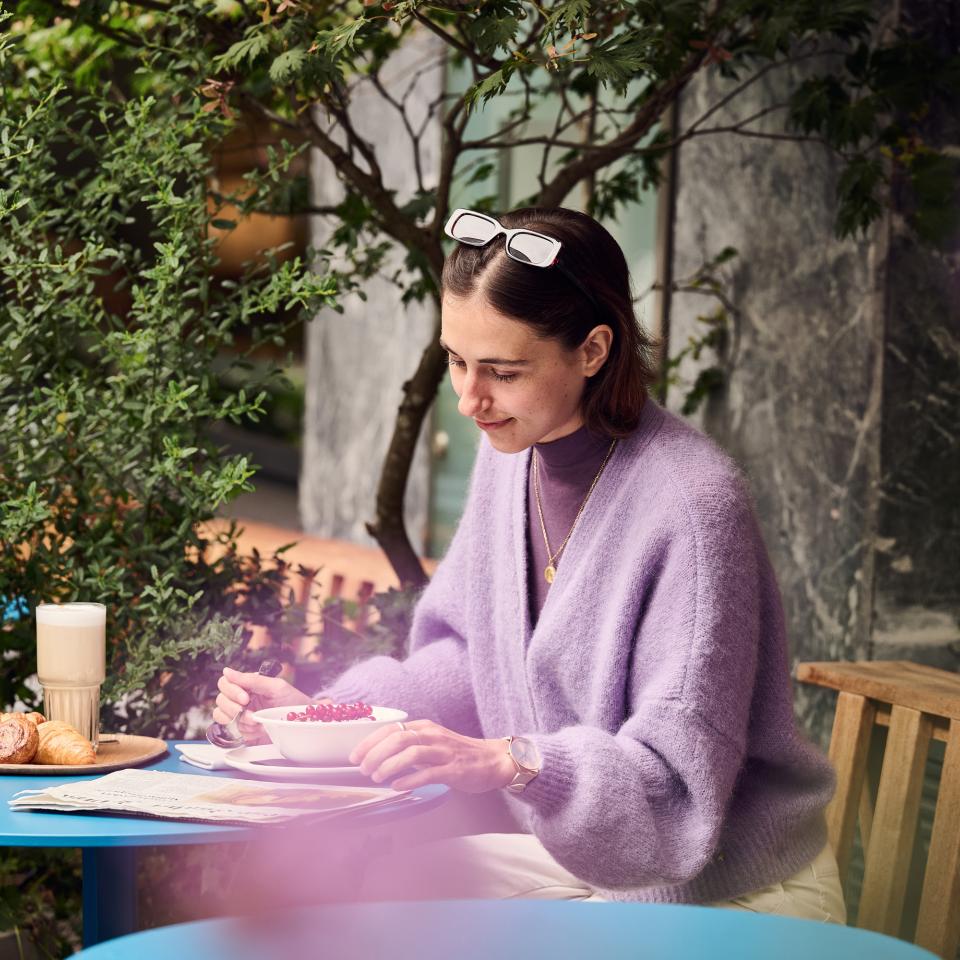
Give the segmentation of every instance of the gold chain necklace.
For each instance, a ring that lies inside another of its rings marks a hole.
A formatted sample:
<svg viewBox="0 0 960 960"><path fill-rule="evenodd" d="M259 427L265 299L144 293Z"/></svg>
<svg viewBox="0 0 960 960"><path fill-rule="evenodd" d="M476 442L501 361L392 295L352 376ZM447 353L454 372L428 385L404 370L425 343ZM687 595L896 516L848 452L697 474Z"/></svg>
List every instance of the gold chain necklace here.
<svg viewBox="0 0 960 960"><path fill-rule="evenodd" d="M551 585L554 580L559 559L580 517L616 446L618 440L614 439L611 444L602 463L585 496L566 536L555 554L551 550L545 526L540 495L538 463L538 457L535 447L532 453L533 459L533 474L535 498L538 512L539 520L549 562L544 570L544 576L547 583Z"/></svg>

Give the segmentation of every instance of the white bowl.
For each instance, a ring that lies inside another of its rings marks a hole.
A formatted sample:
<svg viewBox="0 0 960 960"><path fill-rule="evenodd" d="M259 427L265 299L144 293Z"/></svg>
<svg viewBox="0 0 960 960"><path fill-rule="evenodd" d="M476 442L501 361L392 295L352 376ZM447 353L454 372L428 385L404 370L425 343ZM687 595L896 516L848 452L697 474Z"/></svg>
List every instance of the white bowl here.
<svg viewBox="0 0 960 960"><path fill-rule="evenodd" d="M283 756L295 762L314 765L344 766L349 763L348 757L355 746L381 726L406 720L408 714L395 708L372 707L372 718L340 721L298 721L285 719L290 711L305 712L306 704L262 709L252 713L252 717L262 724L267 734Z"/></svg>

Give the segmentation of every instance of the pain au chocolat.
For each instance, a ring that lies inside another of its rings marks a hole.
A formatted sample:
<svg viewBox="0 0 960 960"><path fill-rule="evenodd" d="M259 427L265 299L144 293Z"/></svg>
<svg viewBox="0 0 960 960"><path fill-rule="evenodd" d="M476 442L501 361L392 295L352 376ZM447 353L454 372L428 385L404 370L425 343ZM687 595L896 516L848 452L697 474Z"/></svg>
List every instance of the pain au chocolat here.
<svg viewBox="0 0 960 960"><path fill-rule="evenodd" d="M10 713L0 716L0 763L9 764L21 764L33 762L38 752L40 740L38 724L23 714Z"/></svg>

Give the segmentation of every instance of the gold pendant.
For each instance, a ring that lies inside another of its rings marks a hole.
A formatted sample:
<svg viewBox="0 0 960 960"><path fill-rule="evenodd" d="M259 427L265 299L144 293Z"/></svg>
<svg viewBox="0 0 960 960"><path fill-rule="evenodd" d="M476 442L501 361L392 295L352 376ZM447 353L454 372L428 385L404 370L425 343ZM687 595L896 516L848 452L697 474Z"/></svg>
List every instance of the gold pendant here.
<svg viewBox="0 0 960 960"><path fill-rule="evenodd" d="M556 573L556 569L552 564L548 564L544 571L544 576L547 583L551 584L554 580Z"/></svg>

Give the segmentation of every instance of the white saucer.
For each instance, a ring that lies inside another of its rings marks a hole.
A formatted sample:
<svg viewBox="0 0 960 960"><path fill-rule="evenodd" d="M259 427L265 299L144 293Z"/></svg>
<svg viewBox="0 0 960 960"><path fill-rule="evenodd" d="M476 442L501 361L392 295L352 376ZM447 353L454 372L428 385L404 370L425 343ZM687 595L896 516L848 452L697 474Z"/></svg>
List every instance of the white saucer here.
<svg viewBox="0 0 960 960"><path fill-rule="evenodd" d="M328 767L304 765L285 759L274 744L265 745L245 746L229 750L223 757L224 762L230 766L243 772L270 780L307 780L314 781L321 779L337 782L345 780L370 782L357 766L346 766Z"/></svg>

